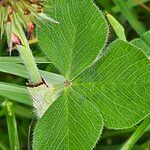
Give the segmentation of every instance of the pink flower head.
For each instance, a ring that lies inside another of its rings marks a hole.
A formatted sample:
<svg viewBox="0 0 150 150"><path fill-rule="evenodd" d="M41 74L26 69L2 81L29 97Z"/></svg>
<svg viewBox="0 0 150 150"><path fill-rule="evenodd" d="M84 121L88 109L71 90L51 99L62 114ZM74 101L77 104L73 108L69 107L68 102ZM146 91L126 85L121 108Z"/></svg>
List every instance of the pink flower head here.
<svg viewBox="0 0 150 150"><path fill-rule="evenodd" d="M31 22L29 22L28 25L28 31L29 33L33 33L35 28L34 24Z"/></svg>
<svg viewBox="0 0 150 150"><path fill-rule="evenodd" d="M22 45L20 38L16 35L17 34L12 33L11 38L11 42L16 45Z"/></svg>

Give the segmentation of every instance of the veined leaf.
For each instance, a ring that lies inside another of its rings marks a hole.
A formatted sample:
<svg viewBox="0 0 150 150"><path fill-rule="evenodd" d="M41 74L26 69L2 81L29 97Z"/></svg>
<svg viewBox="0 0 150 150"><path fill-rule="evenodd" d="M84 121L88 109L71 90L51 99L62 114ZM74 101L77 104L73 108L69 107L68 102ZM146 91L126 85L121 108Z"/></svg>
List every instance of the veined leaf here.
<svg viewBox="0 0 150 150"><path fill-rule="evenodd" d="M115 41L108 49L108 53L104 57L97 61L94 65L89 68L81 75L75 80L75 87L80 89L89 99L92 102L96 105L101 112L103 116L104 120L106 126L110 128L127 128L131 127L137 123L150 114L150 72L150 63L147 57L137 48L127 43L120 40Z"/></svg>
<svg viewBox="0 0 150 150"><path fill-rule="evenodd" d="M18 102L23 103L28 105L32 105L32 102L27 90L26 87L21 86L13 84L6 83L2 82L0 82L0 95L9 99L14 100Z"/></svg>
<svg viewBox="0 0 150 150"><path fill-rule="evenodd" d="M53 103L49 110L48 110L40 121L35 130L33 148L36 150L46 149L53 150L63 150L61 149L75 150L79 149L82 150L90 150L96 143L102 131L103 125L102 117L100 113L97 109L94 104L90 102L79 94L75 89L71 88L64 92L60 98ZM38 131L42 131L41 133Z"/></svg>
<svg viewBox="0 0 150 150"><path fill-rule="evenodd" d="M38 36L40 45L43 50L47 56L66 78L72 79L74 78L88 67L96 58L99 53L105 45L108 33L108 27L103 15L94 4L92 0L52 0L51 5L52 3L52 8L47 11L51 17L56 19L60 23L54 25L50 24L42 25L39 29Z"/></svg>

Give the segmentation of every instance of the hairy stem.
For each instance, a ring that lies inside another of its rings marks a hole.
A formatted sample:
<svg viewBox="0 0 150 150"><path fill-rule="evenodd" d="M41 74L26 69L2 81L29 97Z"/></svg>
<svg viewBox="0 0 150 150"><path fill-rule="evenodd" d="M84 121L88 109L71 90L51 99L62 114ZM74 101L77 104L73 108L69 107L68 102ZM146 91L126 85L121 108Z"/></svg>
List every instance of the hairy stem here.
<svg viewBox="0 0 150 150"><path fill-rule="evenodd" d="M40 75L38 71L38 69L34 60L34 58L28 44L24 42L23 45L24 46L18 46L18 50L20 54L20 56L23 61L23 62L25 65L27 69L29 76L29 82L32 83L36 84L40 82L42 81L40 80L42 80Z"/></svg>
<svg viewBox="0 0 150 150"><path fill-rule="evenodd" d="M29 76L29 83L33 84L37 84L41 82L41 80L42 80L40 75L36 64L34 58L30 49L29 44L27 40L26 36L24 32L24 30L22 26L18 21L18 20L17 16L14 16L14 21L12 25L13 29L13 34L14 32L20 42L20 44L17 43L16 45L18 50L20 54L20 56L23 62L27 69Z"/></svg>

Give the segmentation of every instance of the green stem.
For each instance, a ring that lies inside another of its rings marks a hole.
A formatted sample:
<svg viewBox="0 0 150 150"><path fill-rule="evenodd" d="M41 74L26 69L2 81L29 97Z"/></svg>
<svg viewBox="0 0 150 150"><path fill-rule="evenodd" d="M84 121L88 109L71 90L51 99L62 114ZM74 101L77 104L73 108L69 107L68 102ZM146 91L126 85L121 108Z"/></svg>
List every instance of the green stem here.
<svg viewBox="0 0 150 150"><path fill-rule="evenodd" d="M12 103L8 101L5 101L3 104L4 109L5 111L7 122L9 137L10 144L11 150L18 150L20 149L19 142L18 134L17 130L17 126L15 116L12 105Z"/></svg>
<svg viewBox="0 0 150 150"><path fill-rule="evenodd" d="M30 49L29 44L27 40L26 36L22 27L17 21L17 18L15 23L17 24L14 25L13 32L20 38L21 44L22 45L17 45L17 48L20 54L20 56L23 62L26 67L29 74L29 82L32 84L37 84L41 82L41 80L42 80L40 75L36 64L34 58Z"/></svg>
<svg viewBox="0 0 150 150"><path fill-rule="evenodd" d="M41 82L42 79L41 78L40 73L39 75L38 69L34 60L34 58L28 44L26 43L28 42L23 42L23 46L18 46L18 50L20 54L20 56L23 61L23 62L27 69L29 76L29 81L32 83L36 84L40 82Z"/></svg>
<svg viewBox="0 0 150 150"><path fill-rule="evenodd" d="M122 150L130 150L141 136L146 130L149 126L150 124L150 118L149 117L145 119L142 123L133 134L121 149Z"/></svg>

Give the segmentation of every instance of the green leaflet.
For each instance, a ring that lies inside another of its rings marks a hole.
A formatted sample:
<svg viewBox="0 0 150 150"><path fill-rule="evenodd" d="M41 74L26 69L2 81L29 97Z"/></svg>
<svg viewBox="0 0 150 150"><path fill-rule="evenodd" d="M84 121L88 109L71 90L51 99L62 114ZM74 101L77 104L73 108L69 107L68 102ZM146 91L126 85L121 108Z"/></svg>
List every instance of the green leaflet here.
<svg viewBox="0 0 150 150"><path fill-rule="evenodd" d="M87 68L96 58L99 53L105 45L108 33L108 27L103 15L93 3L92 0L76 0L72 1L68 0L52 0L52 8L48 10L49 15L56 19L60 23L54 25L50 24L42 25L39 29L38 33L39 43L45 54L49 58L65 77L72 79Z"/></svg>
<svg viewBox="0 0 150 150"><path fill-rule="evenodd" d="M147 116L150 112L150 100L149 102L150 96L150 62L141 51L137 48L127 43L120 40L115 41L108 49L109 52L101 59L97 61L94 65L87 69L82 75L77 78L75 82L80 89L89 97L89 100L96 104L103 115L106 126L110 128L127 128L132 126L140 121Z"/></svg>
<svg viewBox="0 0 150 150"><path fill-rule="evenodd" d="M103 125L102 117L101 115L93 103L90 102L79 94L75 89L71 88L69 89L64 91L64 92L60 98L54 102L48 110L44 115L36 127L34 134L33 149L38 150L44 149L47 150L78 150L76 149L83 150L89 150L93 148L96 143L102 131ZM38 132L41 131L43 132Z"/></svg>

